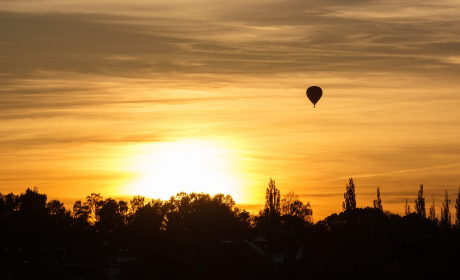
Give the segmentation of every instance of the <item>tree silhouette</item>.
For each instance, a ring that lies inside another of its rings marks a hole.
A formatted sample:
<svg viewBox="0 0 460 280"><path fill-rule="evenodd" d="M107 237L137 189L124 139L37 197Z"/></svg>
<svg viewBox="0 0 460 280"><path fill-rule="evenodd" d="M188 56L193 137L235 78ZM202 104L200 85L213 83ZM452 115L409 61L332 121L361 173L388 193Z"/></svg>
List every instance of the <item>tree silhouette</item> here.
<svg viewBox="0 0 460 280"><path fill-rule="evenodd" d="M458 230L459 229L460 231L460 186L457 193L456 204L455 206L456 210L456 219L455 223Z"/></svg>
<svg viewBox="0 0 460 280"><path fill-rule="evenodd" d="M270 178L270 181L266 190L265 203L264 209L259 211L259 214L254 217L254 224L259 233L269 238L278 238L280 234L281 220L281 203L280 190L276 186L275 181Z"/></svg>
<svg viewBox="0 0 460 280"><path fill-rule="evenodd" d="M288 215L295 216L303 220L308 222L312 222L313 220L312 216L313 212L309 203L304 204L294 192L290 192L284 196L281 200L281 215Z"/></svg>
<svg viewBox="0 0 460 280"><path fill-rule="evenodd" d="M451 227L451 215L449 205L451 201L448 196L448 192L449 191L445 190L445 200L442 205L441 212L441 219L440 223L443 228L448 231Z"/></svg>
<svg viewBox="0 0 460 280"><path fill-rule="evenodd" d="M454 264L460 262L458 234L447 232L451 226L450 201L447 190L441 213L442 223L437 223L434 200L429 212L429 220L417 214L411 214L407 198L405 207L406 217L381 211L379 205L379 187L376 198L374 207L356 208L352 211L335 213L314 224L306 221L305 217L310 217L311 209L308 203L304 204L295 193L291 192L284 196L272 209L278 209L278 216L271 217L262 210L258 216L253 216L246 211L238 208L230 195L218 194L213 196L202 193L179 193L168 201L156 200L146 201L144 197L136 196L129 202L109 198L100 202L97 211L98 221L93 225L89 224L92 213L88 200L74 202L72 217L59 200L46 201L47 195L30 189L18 196L11 194L0 194L0 269L10 279L26 279L107 278L108 267L119 268L124 279L152 279L152 264L155 264L155 277L214 279L216 275L223 279L288 279L295 278L310 279L363 279L379 268L379 279L400 279L396 275L401 272L404 276L413 275L421 279L425 276L450 276L457 272ZM266 213L270 213L269 203L276 203L280 192L271 179ZM272 256L282 252L284 260L284 265L272 264ZM121 264L116 262L117 256L128 256L131 260ZM303 254L303 258L297 259L298 252L307 251L311 254ZM460 194L460 188L455 202L457 211ZM350 181L347 187L354 190L354 184ZM258 234L269 240L255 238ZM130 271L137 277L129 277Z"/></svg>
<svg viewBox="0 0 460 280"><path fill-rule="evenodd" d="M32 191L29 187L25 193L19 196L19 213L24 217L31 218L44 217L47 213L46 204L47 198L47 194L40 194L36 186Z"/></svg>
<svg viewBox="0 0 460 280"><path fill-rule="evenodd" d="M373 201L374 208L378 209L383 211L382 202L380 196L380 187L377 187L377 199Z"/></svg>
<svg viewBox="0 0 460 280"><path fill-rule="evenodd" d="M137 235L154 234L159 232L164 226L166 210L167 210L166 204L162 200L158 199L159 200L153 200L142 206L137 209L130 225Z"/></svg>
<svg viewBox="0 0 460 280"><path fill-rule="evenodd" d="M235 207L235 202L230 195L218 194L212 196L202 193L198 194L193 192L189 194L181 192L166 202L164 206L166 217L165 227L166 231L175 236L179 236L184 235L197 238L203 238L207 240L218 237L240 235L244 228L250 226L250 216L248 212L242 211Z"/></svg>
<svg viewBox="0 0 460 280"><path fill-rule="evenodd" d="M18 211L19 207L19 196L12 194L14 193L10 193L6 195L4 195L0 194L0 216L4 217L8 217L17 211Z"/></svg>
<svg viewBox="0 0 460 280"><path fill-rule="evenodd" d="M63 203L55 199L54 199L46 204L46 208L48 209L48 212L53 219L55 223L64 223L66 219L70 218L70 211L65 208Z"/></svg>
<svg viewBox="0 0 460 280"><path fill-rule="evenodd" d="M290 192L283 196L283 197L280 202L281 206L281 214L284 215L290 215L292 211L293 205L295 201L299 200L299 199L298 195L293 192Z"/></svg>
<svg viewBox="0 0 460 280"><path fill-rule="evenodd" d="M406 197L406 203L404 209L405 207L405 216L407 216L411 214L411 209L409 203L408 205L408 201Z"/></svg>
<svg viewBox="0 0 460 280"><path fill-rule="evenodd" d="M4 216L6 211L6 206L5 197L1 192L0 194L0 217L3 217Z"/></svg>
<svg viewBox="0 0 460 280"><path fill-rule="evenodd" d="M103 203L103 197L98 193L99 194L93 193L91 193L91 195L86 197L86 203L88 206L90 210L89 223L93 225L97 222L99 221L99 215L98 213Z"/></svg>
<svg viewBox="0 0 460 280"><path fill-rule="evenodd" d="M356 200L355 189L355 185L352 178L351 179L350 177L349 182L346 186L346 191L344 194L344 201L342 204L342 209L344 212L350 210L354 210L356 207Z"/></svg>
<svg viewBox="0 0 460 280"><path fill-rule="evenodd" d="M280 203L280 192L277 188L275 184L275 181L270 178L270 181L266 190L265 205L264 213L268 216L270 217L279 216L281 212Z"/></svg>
<svg viewBox="0 0 460 280"><path fill-rule="evenodd" d="M134 196L129 205L129 214L133 219L135 215L136 215L137 211L143 207L144 207L145 203L145 197L138 195L136 196Z"/></svg>
<svg viewBox="0 0 460 280"><path fill-rule="evenodd" d="M123 220L123 222L126 226L127 221L128 223L128 218L127 220L129 209L128 202L127 202L123 200L120 200L119 199L118 204L117 214L121 216Z"/></svg>
<svg viewBox="0 0 460 280"><path fill-rule="evenodd" d="M253 225L254 219L254 215L251 215L251 213L243 209L241 209L237 207L234 208L234 213L241 227L241 231L246 234Z"/></svg>
<svg viewBox="0 0 460 280"><path fill-rule="evenodd" d="M415 208L415 213L424 218L426 218L425 199L423 196L423 185L420 185L420 189L418 193L417 199L415 201L414 210Z"/></svg>
<svg viewBox="0 0 460 280"><path fill-rule="evenodd" d="M89 227L90 223L89 222L91 213L91 209L90 208L86 203L82 203L80 199L74 203L72 214L73 214L74 223L79 226L85 228Z"/></svg>
<svg viewBox="0 0 460 280"><path fill-rule="evenodd" d="M18 229L22 228L21 232L18 232L18 234L23 235L29 234L31 232L38 234L43 234L47 229L47 221L48 211L46 207L47 195L39 193L38 189L36 186L33 190L29 188L22 194L18 198L18 211L13 216L19 224Z"/></svg>
<svg viewBox="0 0 460 280"><path fill-rule="evenodd" d="M109 198L100 203L100 208L97 213L99 218L96 223L96 227L104 233L110 233L117 229L125 226L125 219L128 209L127 203L122 200L117 202L116 200Z"/></svg>
<svg viewBox="0 0 460 280"><path fill-rule="evenodd" d="M433 195L433 203L429 210L429 220L434 221L436 221L435 206L435 200Z"/></svg>

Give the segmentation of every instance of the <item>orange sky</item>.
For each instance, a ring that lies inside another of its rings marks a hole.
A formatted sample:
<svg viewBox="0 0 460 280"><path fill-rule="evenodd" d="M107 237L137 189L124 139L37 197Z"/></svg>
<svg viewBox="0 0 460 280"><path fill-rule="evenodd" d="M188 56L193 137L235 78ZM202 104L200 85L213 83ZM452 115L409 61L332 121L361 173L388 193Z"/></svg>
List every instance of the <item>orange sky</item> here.
<svg viewBox="0 0 460 280"><path fill-rule="evenodd" d="M271 177L283 194L293 190L312 205L315 222L340 209L345 186L351 176L355 181L358 207L370 206L380 185L384 209L402 214L406 197L412 205L420 184L424 184L428 207L435 195L437 216L446 188L453 199L460 185L460 18L460 6L457 1L269 1L125 1L67 1L2 1L0 14L0 193L21 193L27 188L37 186L50 197L65 201L67 206L93 192L100 193L105 197L128 197L139 194L154 198L167 198L180 190L230 193L243 208L255 211L263 206L265 190ZM322 86L324 94L314 110L304 91L312 85Z"/></svg>

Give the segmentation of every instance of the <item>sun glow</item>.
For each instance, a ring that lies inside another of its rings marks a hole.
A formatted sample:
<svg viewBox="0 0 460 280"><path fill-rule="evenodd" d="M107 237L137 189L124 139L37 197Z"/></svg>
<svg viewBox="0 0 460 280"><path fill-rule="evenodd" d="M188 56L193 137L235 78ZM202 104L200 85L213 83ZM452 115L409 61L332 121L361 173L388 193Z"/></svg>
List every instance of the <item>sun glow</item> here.
<svg viewBox="0 0 460 280"><path fill-rule="evenodd" d="M208 193L212 195L218 193L230 194L237 201L241 184L235 164L232 160L232 156L229 150L220 147L213 142L186 140L188 141L167 142L157 143L140 147L130 165L129 170L138 174L138 178L126 187L123 192L136 195L137 194L153 198L169 199L172 196L180 192L187 192Z"/></svg>

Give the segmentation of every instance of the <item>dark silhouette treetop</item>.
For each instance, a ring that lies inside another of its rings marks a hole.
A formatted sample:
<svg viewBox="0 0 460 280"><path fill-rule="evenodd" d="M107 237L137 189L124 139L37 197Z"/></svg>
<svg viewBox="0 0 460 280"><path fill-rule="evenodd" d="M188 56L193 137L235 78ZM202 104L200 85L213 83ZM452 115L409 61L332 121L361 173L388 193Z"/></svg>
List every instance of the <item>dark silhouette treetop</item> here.
<svg viewBox="0 0 460 280"><path fill-rule="evenodd" d="M271 217L275 216L279 216L281 212L280 201L280 192L277 188L275 184L275 181L270 178L270 181L266 190L265 204L265 208L264 210L265 214L266 214Z"/></svg>
<svg viewBox="0 0 460 280"><path fill-rule="evenodd" d="M451 201L448 196L448 192L449 191L445 190L445 200L442 205L441 212L441 222L440 220L441 227L442 227L447 231L449 231L451 227L451 215L449 205Z"/></svg>
<svg viewBox="0 0 460 280"><path fill-rule="evenodd" d="M157 278L187 279L215 279L217 274L220 279L367 279L374 268L379 269L379 279L406 279L409 274L415 279L436 278L450 279L459 272L454 263L459 263L460 229L451 227L450 202L447 191L443 205L440 224L435 220L434 203L428 220L415 213L407 214L410 210L406 200L406 217L380 210L381 201L378 187L374 207L357 208L354 182L350 178L345 195L344 209L353 211L335 213L314 224L303 217L311 217L310 203L303 204L297 195L291 192L280 199L280 192L271 179L266 194L266 208L254 215L238 208L230 195L218 194L213 196L202 193L180 193L168 200L148 200L141 196L135 196L130 202L108 198L103 200L101 195L95 194L74 203L72 216L59 200L46 201L46 195L30 189L20 195L0 194L0 270L11 279L72 279L78 275L80 279L109 279L109 268L120 268L120 277L127 279L152 279L152 263ZM456 209L460 208L460 189L457 194ZM273 260L280 260L279 256L283 257L283 266ZM98 220L92 224L95 209ZM119 256L130 258L120 263Z"/></svg>
<svg viewBox="0 0 460 280"><path fill-rule="evenodd" d="M374 208L381 210L383 210L382 203L380 196L380 187L377 187L377 199L373 201Z"/></svg>
<svg viewBox="0 0 460 280"><path fill-rule="evenodd" d="M354 210L356 207L356 200L355 189L355 185L352 178L351 179L350 177L349 182L346 186L346 191L344 194L344 201L342 204L342 209L344 212L350 210Z"/></svg>
<svg viewBox="0 0 460 280"><path fill-rule="evenodd" d="M90 223L93 224L99 221L99 211L101 208L103 204L103 198L100 194L92 193L91 194L91 195L86 197L86 203L88 206L90 210Z"/></svg>
<svg viewBox="0 0 460 280"><path fill-rule="evenodd" d="M19 213L24 217L28 219L34 219L38 217L42 217L46 215L48 211L46 207L47 195L45 194L39 194L37 186L32 191L29 187L25 193L19 196Z"/></svg>
<svg viewBox="0 0 460 280"><path fill-rule="evenodd" d="M406 202L404 207L405 211L405 215L407 216L411 214L411 208L409 204L408 205L408 201L406 197Z"/></svg>
<svg viewBox="0 0 460 280"><path fill-rule="evenodd" d="M281 200L281 214L284 216L294 216L308 222L313 222L313 212L309 202L305 204L300 200L298 195L293 192L288 192Z"/></svg>
<svg viewBox="0 0 460 280"><path fill-rule="evenodd" d="M420 189L418 193L417 199L415 201L415 207L414 205L415 213L418 215L424 218L426 218L425 199L423 196L423 185L420 185Z"/></svg>
<svg viewBox="0 0 460 280"><path fill-rule="evenodd" d="M455 203L456 213L456 220L455 222L457 229L460 229L460 186L459 189L457 193L456 204Z"/></svg>
<svg viewBox="0 0 460 280"><path fill-rule="evenodd" d="M429 220L434 221L436 221L435 204L435 200L433 195L433 203L429 210Z"/></svg>

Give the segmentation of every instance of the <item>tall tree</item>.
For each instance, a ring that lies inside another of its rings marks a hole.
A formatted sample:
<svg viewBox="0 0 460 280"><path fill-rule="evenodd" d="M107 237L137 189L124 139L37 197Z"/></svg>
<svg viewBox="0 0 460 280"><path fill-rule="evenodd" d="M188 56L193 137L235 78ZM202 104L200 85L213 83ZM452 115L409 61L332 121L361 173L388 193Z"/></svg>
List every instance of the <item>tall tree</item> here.
<svg viewBox="0 0 460 280"><path fill-rule="evenodd" d="M101 208L103 204L103 197L99 194L101 193L95 194L97 193L91 193L91 195L86 197L86 203L88 206L90 210L90 214L89 219L90 224L94 224L99 221L99 211Z"/></svg>
<svg viewBox="0 0 460 280"><path fill-rule="evenodd" d="M342 209L344 212L350 210L354 210L356 207L356 200L355 189L355 185L352 178L351 179L350 177L349 182L346 186L346 191L344 194L344 201L342 204Z"/></svg>
<svg viewBox="0 0 460 280"><path fill-rule="evenodd" d="M133 230L139 234L150 234L155 232L159 232L164 226L165 216L166 209L164 201L159 199L157 200L153 200L149 202L137 210L134 219L131 223Z"/></svg>
<svg viewBox="0 0 460 280"><path fill-rule="evenodd" d="M121 201L118 201L118 207L117 214L118 214L122 217L123 221L124 224L126 225L128 221L128 215L129 211L128 202L123 200L119 200Z"/></svg>
<svg viewBox="0 0 460 280"><path fill-rule="evenodd" d="M281 215L289 215L298 217L305 221L309 222L313 222L313 212L309 202L308 201L305 205L294 192L290 192L284 196L281 200Z"/></svg>
<svg viewBox="0 0 460 280"><path fill-rule="evenodd" d="M39 194L37 186L32 191L29 187L25 193L19 196L19 212L24 218L31 219L35 219L44 217L47 213L46 204L47 198L47 194Z"/></svg>
<svg viewBox="0 0 460 280"><path fill-rule="evenodd" d="M89 225L91 210L89 206L85 203L82 203L80 199L74 203L73 210L72 214L73 214L74 223L86 229Z"/></svg>
<svg viewBox="0 0 460 280"><path fill-rule="evenodd" d="M415 207L414 205L415 213L424 218L426 218L425 199L423 196L423 185L420 185L420 189L418 193L417 199L415 201Z"/></svg>
<svg viewBox="0 0 460 280"><path fill-rule="evenodd" d="M8 217L9 216L18 211L19 207L19 196L12 194L14 193L10 193L6 195L0 195L0 216Z"/></svg>
<svg viewBox="0 0 460 280"><path fill-rule="evenodd" d="M409 203L408 205L408 201L406 197L405 211L405 215L407 216L411 214L411 209Z"/></svg>
<svg viewBox="0 0 460 280"><path fill-rule="evenodd" d="M136 196L134 196L132 200L130 202L130 207L129 211L131 215L135 216L136 212L141 208L144 207L145 203L145 197L138 195Z"/></svg>
<svg viewBox="0 0 460 280"><path fill-rule="evenodd" d="M383 210L382 203L380 196L380 187L377 187L377 199L373 201L374 208L381 210Z"/></svg>
<svg viewBox="0 0 460 280"><path fill-rule="evenodd" d="M460 231L460 186L459 189L457 193L456 204L455 206L456 210L456 221L455 221L457 229L459 229Z"/></svg>
<svg viewBox="0 0 460 280"><path fill-rule="evenodd" d="M248 231L251 227L254 221L254 215L251 215L251 213L243 209L239 209L238 207L235 207L233 212L234 212L236 218L239 223L241 231L244 232Z"/></svg>
<svg viewBox="0 0 460 280"><path fill-rule="evenodd" d="M429 210L429 219L432 221L436 221L435 206L435 200L433 195L433 203Z"/></svg>
<svg viewBox="0 0 460 280"><path fill-rule="evenodd" d="M283 197L281 200L281 214L284 215L289 215L291 214L293 209L292 210L295 201L299 200L299 199L298 195L291 191L285 195Z"/></svg>
<svg viewBox="0 0 460 280"><path fill-rule="evenodd" d="M109 233L114 231L114 230L125 226L125 218L128 208L127 203L122 200L118 202L113 199L109 198L101 203L101 206L98 212L99 218L95 226L101 231L105 233Z"/></svg>
<svg viewBox="0 0 460 280"><path fill-rule="evenodd" d="M54 222L59 223L59 224L64 222L68 216L69 218L70 216L70 211L66 210L63 203L55 199L52 200L46 204L46 208L48 209L48 212L54 221Z"/></svg>
<svg viewBox="0 0 460 280"><path fill-rule="evenodd" d="M449 230L451 227L451 215L449 205L451 201L448 196L448 192L449 191L445 190L445 200L442 205L441 212L441 219L440 223L442 227L446 230Z"/></svg>
<svg viewBox="0 0 460 280"><path fill-rule="evenodd" d="M275 184L275 181L270 178L270 181L266 190L265 204L265 208L264 210L265 214L266 214L271 217L275 216L279 216L281 211L280 206L280 192L277 188Z"/></svg>

